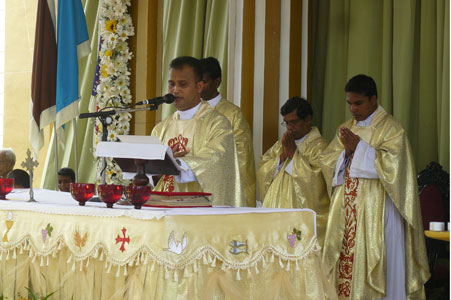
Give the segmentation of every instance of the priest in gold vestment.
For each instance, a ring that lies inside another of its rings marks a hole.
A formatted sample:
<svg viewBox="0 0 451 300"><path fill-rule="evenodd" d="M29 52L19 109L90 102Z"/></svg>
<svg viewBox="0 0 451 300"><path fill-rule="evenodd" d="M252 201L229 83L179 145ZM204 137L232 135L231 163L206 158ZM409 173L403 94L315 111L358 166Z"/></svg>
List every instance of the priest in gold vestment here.
<svg viewBox="0 0 451 300"><path fill-rule="evenodd" d="M399 122L386 112L377 102L377 88L373 79L365 75L358 75L349 80L345 88L348 105L353 118L341 125L335 138L322 154L320 160L331 197L331 203L323 253L323 259L330 277L334 281L339 299L388 299L392 300L415 299L425 299L424 286L430 275L427 260L414 163L406 133Z"/></svg>
<svg viewBox="0 0 451 300"><path fill-rule="evenodd" d="M288 100L281 108L281 114L284 120L283 124L288 128L281 141L277 141L263 156L258 168L257 175L258 186L263 202L263 207L280 208L310 208L316 212L317 234L319 245L323 245L329 205L329 199L325 183L318 160L321 153L326 148L327 143L317 128L311 126L313 113L310 103L303 99L295 97Z"/></svg>
<svg viewBox="0 0 451 300"><path fill-rule="evenodd" d="M175 113L156 125L152 131L152 135L159 137L161 141L172 148L174 155L185 170L176 176L164 175L159 180L154 190L169 192L208 192L214 194L210 197L215 205L245 206L244 197L242 191L234 139L230 124L224 116L214 110L206 103L201 102L200 95L203 83L200 63L198 59L186 56L174 59L171 63L168 84L169 93L174 95L174 104L177 109Z"/></svg>
<svg viewBox="0 0 451 300"><path fill-rule="evenodd" d="M200 59L202 65L203 73L203 88L201 94L201 98L217 111L224 115L232 125L239 164L239 170L243 189L246 199L246 206L251 207L256 207L256 181L252 134L248 123L239 107L221 96L218 90L222 80L222 71L219 63L217 59L213 57Z"/></svg>

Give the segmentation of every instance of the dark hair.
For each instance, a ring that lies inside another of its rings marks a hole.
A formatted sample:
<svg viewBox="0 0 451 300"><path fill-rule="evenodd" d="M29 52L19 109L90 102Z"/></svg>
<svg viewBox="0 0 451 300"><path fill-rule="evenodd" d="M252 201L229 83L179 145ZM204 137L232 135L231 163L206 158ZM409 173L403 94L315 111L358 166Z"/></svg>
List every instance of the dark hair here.
<svg viewBox="0 0 451 300"><path fill-rule="evenodd" d="M313 117L313 111L310 103L306 100L302 98L298 97L295 97L288 99L285 104L281 107L280 112L282 116L284 116L296 110L296 113L300 120L304 119L309 115Z"/></svg>
<svg viewBox="0 0 451 300"><path fill-rule="evenodd" d="M221 67L219 62L216 58L212 57L206 57L208 58L203 58L200 60L203 74L204 74L208 73L211 79L215 79L223 77L222 76L222 72Z"/></svg>
<svg viewBox="0 0 451 300"><path fill-rule="evenodd" d="M71 182L75 182L75 175L74 171L71 168L65 167L63 168L62 168L58 171L58 175L65 176L65 177L69 177L71 178Z"/></svg>
<svg viewBox="0 0 451 300"><path fill-rule="evenodd" d="M170 69L181 69L185 66L187 65L193 68L195 76L196 82L198 82L202 80L202 68L199 60L193 57L189 56L183 56L175 58L171 61L170 65Z"/></svg>
<svg viewBox="0 0 451 300"><path fill-rule="evenodd" d="M347 83L345 87L345 92L352 92L364 95L370 98L374 95L378 98L376 82L372 78L368 76L363 74L359 74L351 78Z"/></svg>
<svg viewBox="0 0 451 300"><path fill-rule="evenodd" d="M23 186L25 188L30 188L30 179L29 174L25 171L21 169L14 169L7 174L7 178L14 178L14 183L15 187L17 185Z"/></svg>

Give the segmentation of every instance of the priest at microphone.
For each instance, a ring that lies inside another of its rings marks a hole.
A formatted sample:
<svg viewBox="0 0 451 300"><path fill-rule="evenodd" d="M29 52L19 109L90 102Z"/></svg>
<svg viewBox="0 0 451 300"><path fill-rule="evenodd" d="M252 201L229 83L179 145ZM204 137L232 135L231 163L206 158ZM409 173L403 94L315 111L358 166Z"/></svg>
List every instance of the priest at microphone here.
<svg viewBox="0 0 451 300"><path fill-rule="evenodd" d="M207 102L201 102L200 96L203 86L201 65L198 59L187 56L175 58L170 64L170 68L168 84L168 92L174 96L174 106L178 109L175 113L156 125L151 134L158 137L165 144L171 147L175 157L179 159L181 164L188 171L182 171L178 176L165 175L160 178L155 188L156 191L171 192L205 192L212 193L211 199L215 205L245 206L245 198L242 190L237 156L233 133L230 123L225 117L216 111Z"/></svg>

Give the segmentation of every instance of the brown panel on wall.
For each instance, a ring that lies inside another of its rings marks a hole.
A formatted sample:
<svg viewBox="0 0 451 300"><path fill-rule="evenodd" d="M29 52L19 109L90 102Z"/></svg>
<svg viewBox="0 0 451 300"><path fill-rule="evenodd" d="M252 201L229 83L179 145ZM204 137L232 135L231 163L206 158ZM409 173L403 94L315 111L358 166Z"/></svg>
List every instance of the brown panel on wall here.
<svg viewBox="0 0 451 300"><path fill-rule="evenodd" d="M147 28L148 32L147 47L147 55L148 59L147 64L147 79L146 84L147 88L145 97L143 98L149 99L158 96L159 89L157 87L157 69L158 43L158 11L159 13L158 4L159 0L148 0L148 11ZM156 124L156 111L146 111L146 135L150 135L153 128Z"/></svg>
<svg viewBox="0 0 451 300"><path fill-rule="evenodd" d="M241 89L241 109L250 126L252 133L253 129L253 117L254 95L254 67L255 23L255 0L244 0L243 7L243 21L242 44L242 72L241 76L242 80Z"/></svg>
<svg viewBox="0 0 451 300"><path fill-rule="evenodd" d="M132 97L132 103L136 103L136 64L137 36L137 32L136 28L135 29L135 35L129 38L129 46L130 50L134 55L130 61L130 69L131 73L130 78L130 90ZM134 27L136 26L138 17L138 4L139 0L131 2L130 9L130 13ZM135 134L135 115L136 114L132 113L132 119L130 123L130 133L131 135Z"/></svg>
<svg viewBox="0 0 451 300"><path fill-rule="evenodd" d="M289 77L289 97L300 96L301 94L301 81L302 67L301 69L302 61L302 0L292 0L290 4L290 40Z"/></svg>
<svg viewBox="0 0 451 300"><path fill-rule="evenodd" d="M280 54L280 37L281 5L280 1L275 1L267 0L265 9L266 13L265 18L265 47L264 70L264 81L263 134L262 153L266 152L278 138L278 106L279 102Z"/></svg>
<svg viewBox="0 0 451 300"><path fill-rule="evenodd" d="M311 0L308 3L308 34L307 41L308 45L307 46L308 50L307 65L307 96L309 100L310 101L311 101L312 89L312 72L313 60L314 42L315 30L314 26L315 22L314 17L315 17L314 4Z"/></svg>
<svg viewBox="0 0 451 300"><path fill-rule="evenodd" d="M135 35L131 38L129 43L133 56L130 64L131 72L131 83L130 85L132 97L134 103L142 100L151 98L156 96L157 88L156 82L157 66L157 51L158 0L132 0L131 11L132 20L135 28ZM133 113L133 115L130 134L141 135L149 135L156 122L156 111L142 111Z"/></svg>

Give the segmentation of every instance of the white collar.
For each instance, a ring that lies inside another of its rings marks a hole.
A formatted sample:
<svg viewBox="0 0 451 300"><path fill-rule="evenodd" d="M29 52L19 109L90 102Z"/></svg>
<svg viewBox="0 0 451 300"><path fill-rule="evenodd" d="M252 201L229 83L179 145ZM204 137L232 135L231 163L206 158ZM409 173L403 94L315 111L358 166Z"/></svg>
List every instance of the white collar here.
<svg viewBox="0 0 451 300"><path fill-rule="evenodd" d="M205 101L213 108L217 105L222 98L221 94L219 92L218 95L210 100Z"/></svg>
<svg viewBox="0 0 451 300"><path fill-rule="evenodd" d="M192 108L184 111L178 111L180 121L181 120L185 120L192 119L195 114L198 110L201 104L201 102L199 102L199 104Z"/></svg>
<svg viewBox="0 0 451 300"><path fill-rule="evenodd" d="M356 124L357 127L366 127L370 126L372 120L377 110L377 108L373 113L364 120L360 121L359 120Z"/></svg>
<svg viewBox="0 0 451 300"><path fill-rule="evenodd" d="M299 144L304 141L307 136L310 132L306 134L301 138L297 140L294 141L296 142L294 143Z"/></svg>

